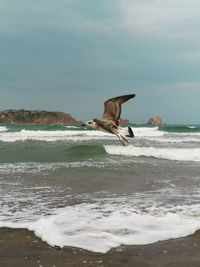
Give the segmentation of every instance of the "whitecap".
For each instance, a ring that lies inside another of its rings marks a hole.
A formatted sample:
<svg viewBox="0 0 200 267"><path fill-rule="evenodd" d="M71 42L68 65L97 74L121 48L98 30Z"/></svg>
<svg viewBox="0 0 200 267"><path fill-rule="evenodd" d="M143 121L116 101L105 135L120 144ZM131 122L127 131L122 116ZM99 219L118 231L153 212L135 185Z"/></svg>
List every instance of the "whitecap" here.
<svg viewBox="0 0 200 267"><path fill-rule="evenodd" d="M136 137L153 137L164 136L166 133L162 131L160 131L158 127L132 127L132 129Z"/></svg>
<svg viewBox="0 0 200 267"><path fill-rule="evenodd" d="M6 132L8 130L6 126L0 126L0 132Z"/></svg>
<svg viewBox="0 0 200 267"><path fill-rule="evenodd" d="M65 127L65 128L74 129L79 129L81 127L79 126L68 125L66 126Z"/></svg>
<svg viewBox="0 0 200 267"><path fill-rule="evenodd" d="M197 126L187 126L188 128L192 129L199 128Z"/></svg>
<svg viewBox="0 0 200 267"><path fill-rule="evenodd" d="M0 141L7 142L24 141L28 140L47 141L51 142L52 141L67 140L76 141L81 140L102 139L106 139L115 138L115 136L111 134L98 131L90 131L86 130L86 131L82 130L78 131L71 130L61 131L60 130L56 131L43 131L39 130L35 131L29 130L24 130L24 129L19 132L10 132L2 133L0 136Z"/></svg>
<svg viewBox="0 0 200 267"><path fill-rule="evenodd" d="M180 161L189 161L200 162L200 148L167 148L147 147L138 147L131 145L125 147L113 145L105 145L104 147L107 153L110 154L115 155L132 156L139 157L143 156L144 157L152 157L162 159L166 159Z"/></svg>

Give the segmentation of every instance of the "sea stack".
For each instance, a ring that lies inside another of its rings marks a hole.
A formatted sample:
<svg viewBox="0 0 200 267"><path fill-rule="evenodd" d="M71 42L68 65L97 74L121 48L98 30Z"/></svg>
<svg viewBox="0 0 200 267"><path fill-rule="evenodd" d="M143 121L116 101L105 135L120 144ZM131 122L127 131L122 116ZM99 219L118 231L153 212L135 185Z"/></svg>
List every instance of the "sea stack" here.
<svg viewBox="0 0 200 267"><path fill-rule="evenodd" d="M151 125L162 125L162 120L158 114L154 114L154 117L149 119L148 123L146 124Z"/></svg>

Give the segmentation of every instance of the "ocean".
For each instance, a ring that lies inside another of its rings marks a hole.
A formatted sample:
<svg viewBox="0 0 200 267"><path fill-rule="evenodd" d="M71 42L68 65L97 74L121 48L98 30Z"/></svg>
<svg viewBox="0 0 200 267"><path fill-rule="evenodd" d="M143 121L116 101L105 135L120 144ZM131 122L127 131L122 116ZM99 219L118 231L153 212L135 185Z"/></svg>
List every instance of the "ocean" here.
<svg viewBox="0 0 200 267"><path fill-rule="evenodd" d="M52 246L69 246L81 248L91 251L105 253L114 247L118 247L122 244L129 245L149 244L162 240L187 236L200 229L200 126L196 125L137 126L131 126L136 137L129 140L129 144L124 148L115 136L80 126L50 125L1 125L0 133L0 227L26 228Z"/></svg>

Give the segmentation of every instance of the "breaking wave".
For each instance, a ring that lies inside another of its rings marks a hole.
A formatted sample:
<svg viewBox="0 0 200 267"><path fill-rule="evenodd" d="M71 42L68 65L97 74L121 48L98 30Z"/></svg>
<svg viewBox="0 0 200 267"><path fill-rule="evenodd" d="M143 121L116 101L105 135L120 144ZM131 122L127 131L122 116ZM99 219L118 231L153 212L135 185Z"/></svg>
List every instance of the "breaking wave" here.
<svg viewBox="0 0 200 267"><path fill-rule="evenodd" d="M0 126L0 132L4 132L7 131L7 127L5 126Z"/></svg>
<svg viewBox="0 0 200 267"><path fill-rule="evenodd" d="M51 142L51 141L68 140L76 141L80 140L101 139L107 139L115 137L113 135L101 132L93 131L83 131L69 130L63 131L65 130L59 131L60 130L54 131L43 131L39 130L35 131L27 130L22 130L19 132L7 132L0 135L0 141L7 142L23 141L28 140L46 141Z"/></svg>
<svg viewBox="0 0 200 267"><path fill-rule="evenodd" d="M82 130L77 126L66 126L65 128L66 130L39 130L28 130L23 129L17 132L12 131L6 132L7 128L6 127L2 128L2 132L0 135L0 141L5 142L11 142L31 140L44 141L53 142L51 141L67 140L71 141L88 140L97 140L106 139L111 140L117 138L115 136L109 133L91 130ZM143 127L137 128L132 128L134 132L136 137L140 138L144 137L161 137L165 135L164 131L159 131L158 127L147 128ZM127 128L122 128L121 131L122 133L126 134ZM0 130L1 132L1 127Z"/></svg>
<svg viewBox="0 0 200 267"><path fill-rule="evenodd" d="M117 155L129 156L140 157L152 157L162 159L166 159L180 161L189 161L200 162L200 148L167 148L147 147L138 147L130 145L126 147L111 145L105 145L104 147L106 151L108 154Z"/></svg>

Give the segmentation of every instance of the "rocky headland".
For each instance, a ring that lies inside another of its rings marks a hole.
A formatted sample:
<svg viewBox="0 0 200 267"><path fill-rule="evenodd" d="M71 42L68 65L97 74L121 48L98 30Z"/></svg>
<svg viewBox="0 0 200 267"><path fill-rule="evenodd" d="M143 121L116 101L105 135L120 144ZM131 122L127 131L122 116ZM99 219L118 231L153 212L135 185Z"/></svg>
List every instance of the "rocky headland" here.
<svg viewBox="0 0 200 267"><path fill-rule="evenodd" d="M13 110L8 110L0 111L0 124L57 124L80 125L84 122L78 121L69 114L62 112L55 112L39 110L33 110L15 109L11 109Z"/></svg>
<svg viewBox="0 0 200 267"><path fill-rule="evenodd" d="M60 125L64 124L71 125L80 125L84 123L82 121L78 121L73 117L69 114L62 112L58 112L39 110L34 110L14 109L10 109L12 110L8 110L0 111L0 124L55 124ZM150 118L147 124L148 125L162 125L162 121L158 114L155 114L153 118ZM135 124L126 119L120 119L120 124L123 125L133 125Z"/></svg>

